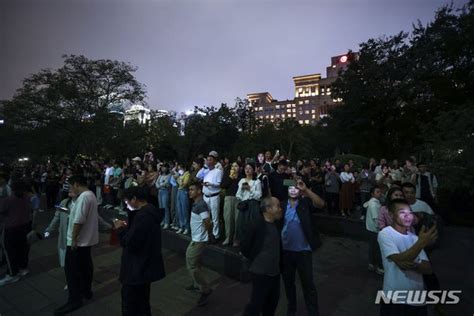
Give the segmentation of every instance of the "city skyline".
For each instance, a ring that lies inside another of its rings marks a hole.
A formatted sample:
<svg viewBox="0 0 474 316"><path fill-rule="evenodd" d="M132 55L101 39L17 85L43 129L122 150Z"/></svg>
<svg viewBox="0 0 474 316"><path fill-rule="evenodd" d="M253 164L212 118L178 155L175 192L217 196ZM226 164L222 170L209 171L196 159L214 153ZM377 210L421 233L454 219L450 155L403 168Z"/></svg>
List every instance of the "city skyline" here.
<svg viewBox="0 0 474 316"><path fill-rule="evenodd" d="M151 108L186 112L196 106L217 106L224 102L232 106L235 97L245 98L248 93L270 91L275 99L282 100L293 98L294 93L291 77L316 73L324 74L330 57L346 53L350 49L358 52L360 43L375 37L392 35L402 30L409 32L418 19L424 24L433 19L436 9L449 2L443 0L429 1L424 0L392 2L371 0L363 1L363 5L347 1L294 2L282 1L202 1L198 3L187 1L111 1L43 1L39 3L21 0L17 1L3 1L0 5L2 51L0 57L0 99L10 99L25 77L44 68L56 68L62 65L62 54L82 54L91 59L114 59L127 62L138 67L135 77L147 87L147 103ZM454 6L459 7L467 1L454 1Z"/></svg>

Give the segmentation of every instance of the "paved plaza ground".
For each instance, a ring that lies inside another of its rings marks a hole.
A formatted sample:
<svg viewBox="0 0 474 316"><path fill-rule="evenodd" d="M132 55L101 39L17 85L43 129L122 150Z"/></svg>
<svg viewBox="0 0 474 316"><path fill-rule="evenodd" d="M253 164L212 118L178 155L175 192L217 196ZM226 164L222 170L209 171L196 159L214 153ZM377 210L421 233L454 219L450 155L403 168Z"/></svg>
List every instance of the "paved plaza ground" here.
<svg viewBox="0 0 474 316"><path fill-rule="evenodd" d="M352 240L348 238L324 236L323 248L314 253L314 268L319 296L321 316L365 316L378 315L378 308L374 303L376 291L382 287L382 277L366 270L367 246L365 242ZM165 279L153 284L151 292L152 315L176 316L181 315L240 315L249 298L250 286L207 269L206 274L212 282L214 291L207 306L203 307L195 307L198 294L185 291L184 287L190 283L183 256L165 249L163 251L167 275ZM30 266L31 274L19 282L0 288L0 316L31 315L52 315L54 310L67 300L67 292L63 290L65 279L63 270L59 267L56 249L56 241L55 237L35 243L32 247L30 255ZM446 307L447 315L456 316L470 316L474 314L474 258L473 229L458 227L446 227L446 237L441 249L434 251L432 258L434 269L438 275L443 289L459 289L463 291L462 301L459 305ZM82 308L70 315L104 316L121 315L120 285L117 280L120 264L121 248L108 245L109 235L102 233L100 244L93 249L93 257L95 268L93 288L94 298ZM285 315L286 307L286 299L282 286L277 315ZM45 211L39 215L39 227L44 228L54 213ZM305 315L301 289L298 284L299 315Z"/></svg>

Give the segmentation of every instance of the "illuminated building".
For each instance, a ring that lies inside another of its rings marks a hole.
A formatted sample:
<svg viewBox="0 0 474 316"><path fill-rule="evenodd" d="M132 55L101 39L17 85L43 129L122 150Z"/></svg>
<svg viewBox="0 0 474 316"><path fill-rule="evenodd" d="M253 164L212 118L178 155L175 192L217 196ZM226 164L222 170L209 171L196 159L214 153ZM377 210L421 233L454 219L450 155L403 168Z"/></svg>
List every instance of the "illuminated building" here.
<svg viewBox="0 0 474 316"><path fill-rule="evenodd" d="M302 125L314 125L322 118L328 115L328 111L337 106L342 104L342 99L334 99L332 96L331 86L337 78L339 73L347 68L350 59L348 55L340 55L331 58L331 65L326 68L326 78L322 78L320 74L312 74L293 77L295 93L294 99L283 101L276 100L267 92L247 94L247 98L257 118L264 122L274 122L291 118L296 120ZM352 53L351 58L358 58L358 53Z"/></svg>

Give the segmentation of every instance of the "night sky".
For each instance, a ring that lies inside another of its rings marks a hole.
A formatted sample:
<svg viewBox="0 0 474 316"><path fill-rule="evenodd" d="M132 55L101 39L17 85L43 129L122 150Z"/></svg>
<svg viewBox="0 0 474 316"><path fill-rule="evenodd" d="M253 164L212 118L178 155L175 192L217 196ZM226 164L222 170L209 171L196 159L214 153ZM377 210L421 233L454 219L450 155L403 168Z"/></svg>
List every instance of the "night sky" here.
<svg viewBox="0 0 474 316"><path fill-rule="evenodd" d="M424 23L432 20L436 9L449 2L444 0L319 0L307 1L287 0L283 1L239 0L146 1L64 0L57 1L41 0L28 1L18 0L1 0L0 5L0 100L11 98L23 78L43 68L56 68L62 64L61 54L82 54L91 59L105 58L125 61L139 67L135 77L147 86L148 104L151 108L184 111L192 109L194 105L218 105L223 102L233 104L235 97L245 97L247 93L268 91L278 100L293 98L292 76L325 72L331 57L344 53L349 49L358 50L358 44L370 38L394 34L402 30L410 30L418 18ZM458 7L468 1L454 0L454 5Z"/></svg>

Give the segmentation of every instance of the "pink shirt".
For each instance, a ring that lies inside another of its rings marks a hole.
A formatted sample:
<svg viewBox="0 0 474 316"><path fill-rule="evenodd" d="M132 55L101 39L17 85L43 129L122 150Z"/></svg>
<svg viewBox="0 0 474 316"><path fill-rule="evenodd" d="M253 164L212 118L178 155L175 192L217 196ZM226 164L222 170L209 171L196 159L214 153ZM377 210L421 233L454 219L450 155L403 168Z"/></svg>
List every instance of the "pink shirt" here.
<svg viewBox="0 0 474 316"><path fill-rule="evenodd" d="M377 220L377 225L380 230L388 226L391 226L393 221L386 206L382 206L379 213Z"/></svg>

